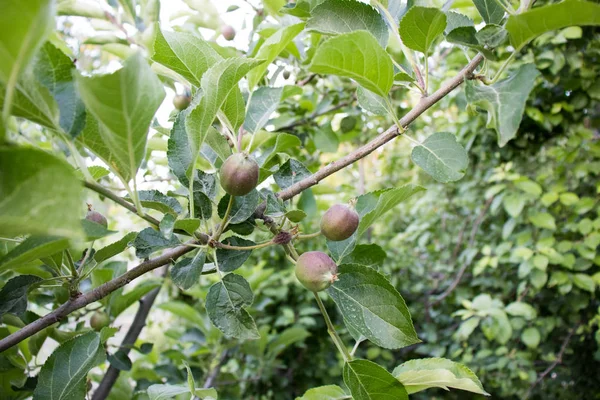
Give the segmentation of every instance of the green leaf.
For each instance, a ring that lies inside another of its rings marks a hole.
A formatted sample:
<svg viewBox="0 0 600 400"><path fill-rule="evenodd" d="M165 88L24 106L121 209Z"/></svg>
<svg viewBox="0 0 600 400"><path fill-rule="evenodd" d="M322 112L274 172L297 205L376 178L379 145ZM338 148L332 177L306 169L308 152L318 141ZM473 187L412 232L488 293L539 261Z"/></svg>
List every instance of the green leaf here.
<svg viewBox="0 0 600 400"><path fill-rule="evenodd" d="M403 298L384 276L371 268L352 264L344 264L339 266L339 279L327 290L338 306L347 324L378 346L393 349L405 347L412 344L420 342L414 329L409 311Z"/></svg>
<svg viewBox="0 0 600 400"><path fill-rule="evenodd" d="M109 354L107 358L111 366L121 371L129 371L132 367L132 363L130 359L126 353L122 350L119 350L113 354Z"/></svg>
<svg viewBox="0 0 600 400"><path fill-rule="evenodd" d="M257 208L260 202L260 196L255 189L245 196L235 196L233 202L229 216L229 223L233 224L237 224L245 221L252 216L254 212ZM224 216L230 196L226 195L220 200L218 209L219 215L222 219Z"/></svg>
<svg viewBox="0 0 600 400"><path fill-rule="evenodd" d="M40 277L29 275L22 275L9 279L0 291L0 320L3 315L8 313L17 315L22 317L27 309L27 294L30 286L42 280Z"/></svg>
<svg viewBox="0 0 600 400"><path fill-rule="evenodd" d="M318 47L310 65L309 70L314 73L339 75L351 78L365 88L382 97L386 97L393 83L393 65L389 56L370 33L365 31L356 31L349 33L341 34L326 41Z"/></svg>
<svg viewBox="0 0 600 400"><path fill-rule="evenodd" d="M137 232L130 232L119 240L104 247L100 249L94 253L94 259L98 264L122 252L129 247L133 245L133 241L137 236Z"/></svg>
<svg viewBox="0 0 600 400"><path fill-rule="evenodd" d="M60 345L52 354L44 364L38 376L38 382L33 396L33 400L67 400L84 398L87 391L86 376L91 369L105 360L105 352L101 344L100 334L94 332L89 332L69 340Z"/></svg>
<svg viewBox="0 0 600 400"><path fill-rule="evenodd" d="M336 35L361 30L370 32L377 40L382 47L385 48L388 40L388 28L383 18L374 8L367 4L355 1L339 0L328 0L311 10L311 17L307 22L306 27L307 31L316 32L327 35Z"/></svg>
<svg viewBox="0 0 600 400"><path fill-rule="evenodd" d="M183 219L179 219L175 221L174 229L179 229L183 230L189 234L191 235L198 229L199 229L201 223L200 219L193 219L185 218Z"/></svg>
<svg viewBox="0 0 600 400"><path fill-rule="evenodd" d="M49 42L47 42L42 48L38 54L36 63L34 67L36 77L50 92L58 105L60 112L60 118L59 123L62 130L73 138L81 133L85 124L85 107L75 88L75 84L73 73L76 69L75 65L69 57Z"/></svg>
<svg viewBox="0 0 600 400"><path fill-rule="evenodd" d="M194 257L181 259L170 269L171 278L176 285L182 289L186 290L190 288L195 284L198 283L202 272L206 257L205 251L199 250Z"/></svg>
<svg viewBox="0 0 600 400"><path fill-rule="evenodd" d="M533 64L524 64L518 68L511 77L489 86L483 85L477 85L471 81L467 81L466 92L467 99L470 103L483 108L488 112L488 122L487 126L496 130L498 134L498 140L499 146L503 147L507 142L515 137L523 115L526 101L535 84L535 80L539 73Z"/></svg>
<svg viewBox="0 0 600 400"><path fill-rule="evenodd" d="M275 138L275 144L271 147L266 147L271 143L272 139L265 141L261 146L261 154L256 160L261 168L271 168L273 163L277 162L277 155L287 150L295 150L302 145L302 141L295 135L284 133L278 133Z"/></svg>
<svg viewBox="0 0 600 400"><path fill-rule="evenodd" d="M337 400L348 399L347 395L341 387L334 385L328 385L326 386L322 386L310 389L304 393L305 394L301 397L296 398L296 400Z"/></svg>
<svg viewBox="0 0 600 400"><path fill-rule="evenodd" d="M403 384L409 395L430 388L441 388L448 391L451 388L458 389L484 395L489 395L483 388L482 384L474 373L464 365L444 358L427 358L411 360L404 363L395 368L392 374L395 377Z"/></svg>
<svg viewBox="0 0 600 400"><path fill-rule="evenodd" d="M102 225L84 218L85 219L81 219L81 223L85 237L86 241L90 241L99 239L106 236L116 233L116 231L112 231L108 229Z"/></svg>
<svg viewBox="0 0 600 400"><path fill-rule="evenodd" d="M526 346L530 348L537 348L540 342L541 338L541 337L540 333L537 328L533 327L531 327L526 329L522 332L521 339Z"/></svg>
<svg viewBox="0 0 600 400"><path fill-rule="evenodd" d="M573 283L578 287L591 293L595 293L595 282L592 277L586 274L580 273L573 275Z"/></svg>
<svg viewBox="0 0 600 400"><path fill-rule="evenodd" d="M299 210L290 210L285 213L286 218L287 218L293 223L298 223L302 221L307 215L305 211Z"/></svg>
<svg viewBox="0 0 600 400"><path fill-rule="evenodd" d="M159 225L159 229L161 233L164 237L168 239L172 237L174 229L175 219L176 217L171 214L165 214L163 218L160 222Z"/></svg>
<svg viewBox="0 0 600 400"><path fill-rule="evenodd" d="M256 54L255 58L262 61L258 66L248 73L248 85L250 90L254 89L257 85L270 64L305 27L305 23L297 23L299 24L290 25L282 28L266 39Z"/></svg>
<svg viewBox="0 0 600 400"><path fill-rule="evenodd" d="M505 309L506 313L513 316L522 317L528 320L534 320L537 316L537 312L532 306L528 304L523 302L518 301L509 304Z"/></svg>
<svg viewBox="0 0 600 400"><path fill-rule="evenodd" d="M110 171L105 168L101 166L94 165L88 167L88 170L92 177L95 181L99 181L102 178L109 175Z"/></svg>
<svg viewBox="0 0 600 400"><path fill-rule="evenodd" d="M272 113L277 109L283 92L283 88L265 87L258 87L252 94L248 107L244 124L244 129L250 133L254 134L264 127L267 123Z"/></svg>
<svg viewBox="0 0 600 400"><path fill-rule="evenodd" d="M99 4L92 2L83 2L79 0L61 0L57 6L57 14L63 16L80 16L89 18L106 19L106 16L103 9Z"/></svg>
<svg viewBox="0 0 600 400"><path fill-rule="evenodd" d="M21 117L49 128L59 130L59 109L57 104L49 90L40 83L35 77L32 72L27 70L16 84L12 104L11 114L17 117ZM3 105L6 90L6 86L0 82L0 105Z"/></svg>
<svg viewBox="0 0 600 400"><path fill-rule="evenodd" d="M216 251L217 261L220 271L225 272L231 272L241 267L251 254L252 250L235 250L218 248ZM223 240L224 244L240 247L245 247L254 245L256 243L239 237L233 236Z"/></svg>
<svg viewBox="0 0 600 400"><path fill-rule="evenodd" d="M407 199L416 193L425 190L423 187L410 184L395 188L391 188L369 193L358 198L357 205L357 212L360 208L359 214L361 218L357 232L359 237L380 217L388 211L392 209L401 202Z"/></svg>
<svg viewBox="0 0 600 400"><path fill-rule="evenodd" d="M159 305L159 308L169 312L190 322L200 329L202 330L204 326L204 321L201 315L196 309L189 305L183 302L179 301L170 301Z"/></svg>
<svg viewBox="0 0 600 400"><path fill-rule="evenodd" d="M504 208L509 215L514 218L518 217L521 213L526 203L526 198L520 194L509 194L502 199L503 204Z"/></svg>
<svg viewBox="0 0 600 400"><path fill-rule="evenodd" d="M472 19L465 15L454 11L446 11L447 22L446 27L444 33L447 35L455 29L462 27L474 27L474 23Z"/></svg>
<svg viewBox="0 0 600 400"><path fill-rule="evenodd" d="M250 286L246 280L239 275L233 274L228 274L219 282L210 287L206 300L206 307L209 317L213 324L227 336L244 340L261 338L255 323L250 314L242 307L251 305L253 301L253 295Z"/></svg>
<svg viewBox="0 0 600 400"><path fill-rule="evenodd" d="M0 147L0 208L0 236L9 237L25 234L77 237L81 231L79 214L75 211L81 209L82 204L80 195L82 187L75 173L69 164L43 151L31 148Z"/></svg>
<svg viewBox="0 0 600 400"><path fill-rule="evenodd" d="M152 280L146 280L124 293L120 293L114 292L110 299L110 316L114 319L129 307L142 298L147 293L161 285L160 281Z"/></svg>
<svg viewBox="0 0 600 400"><path fill-rule="evenodd" d="M446 132L440 132L434 134L426 139L423 143L412 150L412 160L430 175L439 182L445 183L455 181L461 179L464 175L469 162L467 152L460 144L456 142L456 138L453 134Z"/></svg>
<svg viewBox="0 0 600 400"><path fill-rule="evenodd" d="M408 394L404 386L382 367L370 361L358 359L345 363L343 373L344 381L350 390L353 400L382 400L386 399L393 400L408 400Z"/></svg>
<svg viewBox="0 0 600 400"><path fill-rule="evenodd" d="M388 107L386 101L386 99L366 89L361 86L357 87L357 100L359 105L364 109L376 115L381 115L383 116L388 114Z"/></svg>
<svg viewBox="0 0 600 400"><path fill-rule="evenodd" d="M362 244L356 246L352 252L344 257L341 261L341 263L346 264L356 264L373 267L376 266L381 265L387 256L385 251L377 244Z"/></svg>
<svg viewBox="0 0 600 400"><path fill-rule="evenodd" d="M405 45L411 49L419 51L425 54L429 54L429 49L436 38L443 33L446 27L446 16L443 12L436 8L431 8L416 6L412 6L401 20L399 29L401 38Z"/></svg>
<svg viewBox="0 0 600 400"><path fill-rule="evenodd" d="M175 198L165 195L157 190L142 190L138 192L139 199L144 207L156 210L164 214L171 214L175 216L183 212L181 205ZM131 202L132 200L128 198L125 199Z"/></svg>
<svg viewBox="0 0 600 400"><path fill-rule="evenodd" d="M26 239L0 259L0 271L17 266L42 258L49 256L68 248L69 244L68 239L59 237L47 236L31 236Z"/></svg>
<svg viewBox="0 0 600 400"><path fill-rule="evenodd" d="M155 384L148 387L147 392L148 396L150 400L161 400L172 399L179 395L188 394L189 398L190 391L188 387L181 385L159 384Z"/></svg>
<svg viewBox="0 0 600 400"><path fill-rule="evenodd" d="M556 230L556 225L554 217L548 213L542 212L537 213L529 215L529 221L537 227L552 230Z"/></svg>
<svg viewBox="0 0 600 400"><path fill-rule="evenodd" d="M177 246L181 243L175 235L168 239L162 236L162 234L154 229L149 227L139 232L132 246L136 248L136 256L139 258L144 258L148 257L153 253L160 250Z"/></svg>
<svg viewBox="0 0 600 400"><path fill-rule="evenodd" d="M494 48L504 43L507 37L508 33L503 27L496 25L487 25L474 35L481 46L486 46L489 48Z"/></svg>
<svg viewBox="0 0 600 400"><path fill-rule="evenodd" d="M200 149L207 135L208 131L218 112L225 102L230 93L238 88L238 81L250 71L261 63L261 60L248 59L235 57L220 61L207 70L202 77L200 86L202 90L198 92L199 100L194 100L193 104L197 104L197 106L193 107L185 120L185 129L187 133L191 153L193 156L192 160L196 159L196 155ZM189 168L193 168L194 162L191 162ZM188 177L190 172L188 169Z"/></svg>
<svg viewBox="0 0 600 400"><path fill-rule="evenodd" d="M479 13L487 24L499 24L502 20L504 16L505 12L501 5L499 4L498 0L473 0L473 1Z"/></svg>
<svg viewBox="0 0 600 400"><path fill-rule="evenodd" d="M291 158L287 161L286 161L274 175L274 179L277 184L281 189L285 189L310 176L311 174L309 170L299 161L295 159Z"/></svg>
<svg viewBox="0 0 600 400"><path fill-rule="evenodd" d="M150 68L140 52L125 61L123 68L111 74L89 77L78 75L76 79L79 92L88 110L98 121L98 132L84 130L84 135L93 135L88 139L100 143L107 149L110 159L106 159L107 155L104 149L98 149L98 145L89 147L91 151L97 154L110 167L126 181L133 179L145 155L148 130L156 112L165 97L165 93L161 82ZM83 143L88 143L87 137Z"/></svg>
<svg viewBox="0 0 600 400"><path fill-rule="evenodd" d="M546 32L559 29L570 26L600 25L600 4L592 2L574 0L570 0L554 4L550 4L535 8L523 13L509 16L505 27L509 34L511 44L517 51L534 38Z"/></svg>
<svg viewBox="0 0 600 400"><path fill-rule="evenodd" d="M294 3L289 3L279 11L283 13L291 15L301 18L308 18L311 14L311 10L326 0L298 0Z"/></svg>
<svg viewBox="0 0 600 400"><path fill-rule="evenodd" d="M0 6L0 60L0 82L4 83L6 93L12 93L19 77L26 68L38 50L54 27L55 3L51 0L33 0L25 2L18 0L3 0ZM4 121L0 121L0 142L4 137Z"/></svg>

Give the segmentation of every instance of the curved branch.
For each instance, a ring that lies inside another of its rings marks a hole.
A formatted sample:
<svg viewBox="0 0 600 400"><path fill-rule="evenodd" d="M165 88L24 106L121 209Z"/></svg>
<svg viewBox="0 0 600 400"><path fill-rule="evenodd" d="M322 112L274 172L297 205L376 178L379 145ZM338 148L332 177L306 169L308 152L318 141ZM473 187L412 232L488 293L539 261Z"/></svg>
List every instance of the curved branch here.
<svg viewBox="0 0 600 400"><path fill-rule="evenodd" d="M17 344L38 332L61 320L74 311L82 308L89 304L99 300L144 274L159 267L170 263L187 253L195 249L196 247L186 245L182 245L177 247L166 250L162 255L144 262L116 278L109 281L86 293L70 299L52 312L27 325L21 329L0 340L0 353ZM200 243L205 244L198 240L190 242L192 244Z"/></svg>
<svg viewBox="0 0 600 400"><path fill-rule="evenodd" d="M333 162L306 178L278 193L279 198L286 200L317 184L322 180L327 177L373 152L375 150L400 135L398 127L394 125L378 136L373 140L357 149L345 156ZM484 58L481 54L477 54L457 75L447 81L435 92L429 96L421 98L418 104L408 112L405 116L400 119L401 126L405 128L424 112L461 84L470 76L478 65L482 62Z"/></svg>

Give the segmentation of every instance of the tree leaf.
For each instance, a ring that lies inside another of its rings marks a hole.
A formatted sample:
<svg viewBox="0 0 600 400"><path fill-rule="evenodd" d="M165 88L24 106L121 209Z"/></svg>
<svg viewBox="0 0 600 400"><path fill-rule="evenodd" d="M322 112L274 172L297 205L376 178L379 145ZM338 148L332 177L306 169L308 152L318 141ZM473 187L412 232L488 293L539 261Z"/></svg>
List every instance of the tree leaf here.
<svg viewBox="0 0 600 400"><path fill-rule="evenodd" d="M395 377L403 384L409 395L429 388L441 388L448 391L451 388L458 389L488 396L476 375L468 368L464 365L444 358L426 358L424 359L417 359L408 361L395 368L392 374Z"/></svg>
<svg viewBox="0 0 600 400"><path fill-rule="evenodd" d="M200 329L203 330L205 322L199 312L194 308L188 304L180 301L170 301L159 305L159 308L169 312L186 320L190 322Z"/></svg>
<svg viewBox="0 0 600 400"><path fill-rule="evenodd" d="M357 87L357 100L359 105L364 109L376 115L381 115L383 116L388 114L388 109L385 98L382 97L366 89L361 86Z"/></svg>
<svg viewBox="0 0 600 400"><path fill-rule="evenodd" d="M209 44L199 36L181 32L162 31L157 23L153 28L155 33L151 51L151 58L181 75L197 88L201 86L202 77L208 69L224 58ZM245 107L239 87L234 87L221 106L222 115L227 122L231 130L236 131L244 120Z"/></svg>
<svg viewBox="0 0 600 400"><path fill-rule="evenodd" d="M327 290L338 306L346 322L362 335L379 346L392 349L405 347L412 344L420 342L414 329L409 311L402 297L384 276L371 268L352 264L344 264L339 266L339 279Z"/></svg>
<svg viewBox="0 0 600 400"><path fill-rule="evenodd" d="M175 235L168 239L163 236L160 232L150 227L148 227L138 233L138 234L134 241L133 245L136 249L136 256L139 258L144 258L148 257L153 253L160 250L177 246L181 243Z"/></svg>
<svg viewBox="0 0 600 400"><path fill-rule="evenodd" d="M175 198L165 195L157 190L140 190L138 193L139 199L144 207L156 210L164 214L171 214L175 216L183 212L181 205ZM125 199L131 202L132 201L129 197Z"/></svg>
<svg viewBox="0 0 600 400"><path fill-rule="evenodd" d="M528 304L523 302L518 301L509 304L505 309L506 313L512 316L522 317L528 320L534 320L537 316L537 311L532 306Z"/></svg>
<svg viewBox="0 0 600 400"><path fill-rule="evenodd" d="M244 340L261 338L255 323L250 314L242 307L251 305L253 301L253 294L247 281L239 275L233 274L228 274L219 282L210 287L206 300L206 307L209 317L213 324L227 336Z"/></svg>
<svg viewBox="0 0 600 400"><path fill-rule="evenodd" d="M189 396L190 392L189 387L181 385L159 384L154 384L148 387L147 392L150 400L163 400L172 399L179 395L186 394Z"/></svg>
<svg viewBox="0 0 600 400"><path fill-rule="evenodd" d="M201 223L200 219L194 218L196 219L185 218L183 219L179 219L175 221L174 229L180 229L185 231L189 234L191 235L198 229L199 229Z"/></svg>
<svg viewBox="0 0 600 400"><path fill-rule="evenodd" d="M529 327L522 332L521 339L522 341L527 347L532 348L537 348L540 342L541 338L540 334L537 328L533 327Z"/></svg>
<svg viewBox="0 0 600 400"><path fill-rule="evenodd" d="M498 134L498 142L500 147L503 147L507 142L515 137L521 121L526 101L535 84L535 80L539 73L533 64L524 64L510 77L506 79L489 86L483 85L478 86L471 81L467 81L466 92L467 99L470 103L484 108L488 113L488 127L494 128Z"/></svg>
<svg viewBox="0 0 600 400"><path fill-rule="evenodd" d="M75 210L81 209L81 185L77 176L69 164L43 151L31 148L0 147L0 208L0 235L6 237L26 234L76 237L81 233L80 216Z"/></svg>
<svg viewBox="0 0 600 400"><path fill-rule="evenodd" d="M452 134L448 132L438 132L429 137L419 146L412 149L412 160L430 175L439 182L445 183L455 181L461 179L464 175L469 162L466 150L460 144L456 142L456 137Z"/></svg>
<svg viewBox="0 0 600 400"><path fill-rule="evenodd" d="M98 120L98 128L96 141L100 141L109 152L111 159L107 161L105 151L96 151L96 146L88 147L105 161L110 167L126 181L133 179L145 155L148 130L156 112L165 97L165 92L161 82L150 68L141 54L137 53L125 61L123 68L111 74L99 76L87 77L77 75L77 85L82 99L88 110ZM84 136L88 134L85 129Z"/></svg>
<svg viewBox="0 0 600 400"><path fill-rule="evenodd" d="M385 48L388 40L388 28L383 18L374 8L367 4L353 1L339 0L327 0L311 10L311 17L307 22L306 27L307 31L316 32L327 35L336 35L361 30L370 32L377 40L382 47Z"/></svg>
<svg viewBox="0 0 600 400"><path fill-rule="evenodd" d="M250 133L254 134L264 127L267 123L271 115L277 108L279 104L283 90L283 88L263 87L259 87L252 93L246 114L244 125L244 129Z"/></svg>
<svg viewBox="0 0 600 400"><path fill-rule="evenodd" d="M60 345L52 354L44 364L38 376L38 382L33 396L33 400L66 400L84 398L87 391L86 378L87 374L91 369L105 360L105 352L101 344L100 335L95 332L89 332L69 340Z"/></svg>
<svg viewBox="0 0 600 400"><path fill-rule="evenodd" d="M267 147L272 140L268 140L260 147L262 147L260 156L255 159L261 168L271 168L272 166L277 160L276 156L281 153L287 150L295 150L302 145L302 141L295 135L284 133L280 133L276 135L274 147Z"/></svg>
<svg viewBox="0 0 600 400"><path fill-rule="evenodd" d="M216 255L219 268L222 272L231 272L241 267L251 254L252 250L236 250L217 248ZM251 246L255 244L254 242L235 236L233 236L223 240L223 243L234 246L241 247Z"/></svg>
<svg viewBox="0 0 600 400"><path fill-rule="evenodd" d="M291 158L287 161L286 161L274 175L274 178L278 186L282 189L286 189L291 186L305 178L309 177L311 174L309 170L299 161L295 159Z"/></svg>
<svg viewBox="0 0 600 400"><path fill-rule="evenodd" d="M465 15L454 11L448 11L445 13L447 18L447 22L444 34L448 34L454 30L460 27L474 27L474 23L472 19Z"/></svg>
<svg viewBox="0 0 600 400"><path fill-rule="evenodd" d="M370 361L358 359L345 363L343 373L344 381L350 390L353 400L408 400L408 395L406 390L401 383L382 367Z"/></svg>
<svg viewBox="0 0 600 400"><path fill-rule="evenodd" d="M315 73L340 75L351 78L365 88L382 97L386 97L393 83L393 65L389 56L370 33L365 31L357 31L349 33L341 34L330 39L321 44L317 49L308 70Z"/></svg>
<svg viewBox="0 0 600 400"><path fill-rule="evenodd" d="M578 287L591 293L594 293L595 291L596 286L595 282L592 277L586 274L580 273L573 275L573 283Z"/></svg>
<svg viewBox="0 0 600 400"><path fill-rule="evenodd" d="M138 232L130 232L119 240L104 247L100 249L94 253L94 259L98 264L122 252L133 244L134 239L137 237Z"/></svg>
<svg viewBox="0 0 600 400"><path fill-rule="evenodd" d="M416 193L425 190L423 187L410 184L395 188L391 188L369 193L358 198L356 208L361 218L357 232L359 237L380 217L385 213L393 208L401 202L407 199Z"/></svg>
<svg viewBox="0 0 600 400"><path fill-rule="evenodd" d="M199 250L194 257L181 259L170 269L171 278L176 285L182 289L186 290L190 288L195 284L198 283L202 272L206 257L205 251Z"/></svg>
<svg viewBox="0 0 600 400"><path fill-rule="evenodd" d="M0 60L0 81L4 83L6 93L13 92L18 79L54 27L55 2L51 0L33 0L25 2L18 0L3 0L0 6ZM0 142L4 137L4 121L0 121Z"/></svg>
<svg viewBox="0 0 600 400"><path fill-rule="evenodd" d="M238 81L250 71L261 63L261 60L248 59L235 57L220 61L207 70L201 80L201 85L202 91L198 91L199 100L192 102L198 105L192 109L185 120L185 129L187 133L190 149L193 156L192 160L195 161L196 157L212 123L217 115L219 110L229 95L236 88L238 88ZM190 162L190 168L193 168L194 162Z"/></svg>
<svg viewBox="0 0 600 400"><path fill-rule="evenodd" d="M49 42L47 42L42 48L38 54L34 68L36 77L50 92L58 105L60 112L60 118L59 123L62 130L73 138L80 134L84 127L85 123L85 107L75 88L75 84L73 73L76 68L72 60L64 53Z"/></svg>
<svg viewBox="0 0 600 400"><path fill-rule="evenodd" d="M11 114L17 117L21 117L49 128L59 130L59 108L50 91L39 82L30 71L26 71L16 85L12 103ZM6 86L0 82L0 105L3 105L6 90Z"/></svg>
<svg viewBox="0 0 600 400"><path fill-rule="evenodd" d="M540 228L552 230L556 230L556 225L554 217L550 214L545 212L532 213L528 218L531 223L536 226Z"/></svg>
<svg viewBox="0 0 600 400"><path fill-rule="evenodd" d="M17 266L42 258L49 256L68 248L69 242L67 238L64 238L52 236L30 236L9 252L0 259L0 271Z"/></svg>
<svg viewBox="0 0 600 400"><path fill-rule="evenodd" d="M437 37L443 33L446 26L446 14L436 8L413 6L408 11L401 20L399 29L401 38L405 45L410 48L421 52L427 55L432 44Z"/></svg>
<svg viewBox="0 0 600 400"><path fill-rule="evenodd" d="M352 252L344 257L341 261L341 263L346 264L355 264L372 267L376 266L381 265L387 256L385 251L377 244L362 244L356 246Z"/></svg>
<svg viewBox="0 0 600 400"><path fill-rule="evenodd" d="M254 212L257 208L260 202L260 196L254 188L251 192L244 196L235 196L233 202L229 216L229 223L234 224L238 224L245 221L252 216ZM231 195L226 195L219 201L218 212L220 217L223 218Z"/></svg>
<svg viewBox="0 0 600 400"><path fill-rule="evenodd" d="M348 399L347 395L341 387L334 385L328 385L326 386L322 386L310 389L304 393L305 394L301 397L296 398L296 400L337 400Z"/></svg>
<svg viewBox="0 0 600 400"><path fill-rule="evenodd" d="M30 286L42 280L40 277L32 275L22 275L9 279L0 291L0 319L4 314L11 313L21 317L27 309L27 293Z"/></svg>
<svg viewBox="0 0 600 400"><path fill-rule="evenodd" d="M509 16L505 28L509 33L511 45L518 51L526 44L536 37L546 32L570 26L600 25L600 5L593 2L571 0L558 3L545 5L516 15Z"/></svg>
<svg viewBox="0 0 600 400"><path fill-rule="evenodd" d="M106 236L116 233L116 231L109 230L104 226L98 223L89 220L85 219L81 219L81 223L85 237L86 241L90 241L99 239Z"/></svg>
<svg viewBox="0 0 600 400"><path fill-rule="evenodd" d="M496 25L489 24L484 27L474 35L481 46L486 46L490 48L494 48L504 43L507 37L508 33L503 27Z"/></svg>
<svg viewBox="0 0 600 400"><path fill-rule="evenodd" d="M487 24L499 24L502 20L504 16L505 12L504 10L497 0L473 0L473 4L474 3L479 13Z"/></svg>
<svg viewBox="0 0 600 400"><path fill-rule="evenodd" d="M127 354L123 350L119 350L113 354L109 354L107 358L111 366L121 371L129 371L132 367L132 363L130 359Z"/></svg>
<svg viewBox="0 0 600 400"><path fill-rule="evenodd" d="M268 38L264 42L256 54L255 58L262 61L258 66L248 73L248 85L250 90L255 88L266 71L269 65L305 27L305 23L299 23L281 28Z"/></svg>

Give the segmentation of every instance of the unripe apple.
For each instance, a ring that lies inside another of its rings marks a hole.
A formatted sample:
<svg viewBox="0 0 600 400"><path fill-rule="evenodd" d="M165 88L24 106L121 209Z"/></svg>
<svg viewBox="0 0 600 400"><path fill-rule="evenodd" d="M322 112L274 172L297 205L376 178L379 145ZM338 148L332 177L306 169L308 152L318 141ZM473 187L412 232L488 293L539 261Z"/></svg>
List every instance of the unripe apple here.
<svg viewBox="0 0 600 400"><path fill-rule="evenodd" d="M321 231L326 238L332 241L341 241L350 237L357 230L359 223L359 216L357 212L346 205L340 204L336 204L329 208L323 216L321 220Z"/></svg>
<svg viewBox="0 0 600 400"><path fill-rule="evenodd" d="M190 104L191 100L189 96L183 95L176 95L173 100L174 105L177 110L181 111L187 108Z"/></svg>
<svg viewBox="0 0 600 400"><path fill-rule="evenodd" d="M88 211L85 218L90 221L97 223L107 228L108 223L106 218L100 213L96 211L93 211L91 205L88 205Z"/></svg>
<svg viewBox="0 0 600 400"><path fill-rule="evenodd" d="M95 311L90 320L90 325L95 331L99 331L103 328L109 325L110 321L109 315L104 312L100 311Z"/></svg>
<svg viewBox="0 0 600 400"><path fill-rule="evenodd" d="M221 28L221 32L224 38L229 41L233 40L235 37L236 33L233 27L229 25L226 25Z"/></svg>
<svg viewBox="0 0 600 400"><path fill-rule="evenodd" d="M285 80L289 79L290 75L290 71L286 70L284 70L282 75L284 79L287 79Z"/></svg>
<svg viewBox="0 0 600 400"><path fill-rule="evenodd" d="M225 192L233 196L243 196L251 192L257 186L259 177L259 167L255 160L246 153L237 153L228 157L221 167L220 174L220 182Z"/></svg>
<svg viewBox="0 0 600 400"><path fill-rule="evenodd" d="M318 251L312 251L301 254L296 263L295 274L299 281L308 289L314 292L318 292L327 289L333 282L337 280L337 266L333 260L325 253Z"/></svg>

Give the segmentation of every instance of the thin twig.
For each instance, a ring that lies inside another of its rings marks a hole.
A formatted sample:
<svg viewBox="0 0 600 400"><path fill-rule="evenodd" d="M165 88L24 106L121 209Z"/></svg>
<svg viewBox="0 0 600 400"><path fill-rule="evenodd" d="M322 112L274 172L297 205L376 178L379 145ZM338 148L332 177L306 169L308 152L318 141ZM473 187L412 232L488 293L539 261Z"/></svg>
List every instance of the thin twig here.
<svg viewBox="0 0 600 400"><path fill-rule="evenodd" d="M139 307L131 325L126 335L121 344L119 351L125 352L126 356L137 340L142 330L146 324L146 320L162 286L160 286L147 293L139 302ZM110 366L92 397L92 400L102 400L106 399L119 376L120 370L111 365ZM168 269L165 267L161 275L164 277Z"/></svg>
<svg viewBox="0 0 600 400"><path fill-rule="evenodd" d="M203 386L203 388L208 388L212 387L215 380L218 376L223 365L226 363L229 351L227 349L223 351L217 364L210 372Z"/></svg>
<svg viewBox="0 0 600 400"><path fill-rule="evenodd" d="M523 399L529 398L534 388L554 369L557 365L562 363L564 354L571 340L574 333L579 328L579 324L571 329L562 344L559 352L556 358L552 364L545 370L544 370L536 380L530 387L527 392Z"/></svg>

